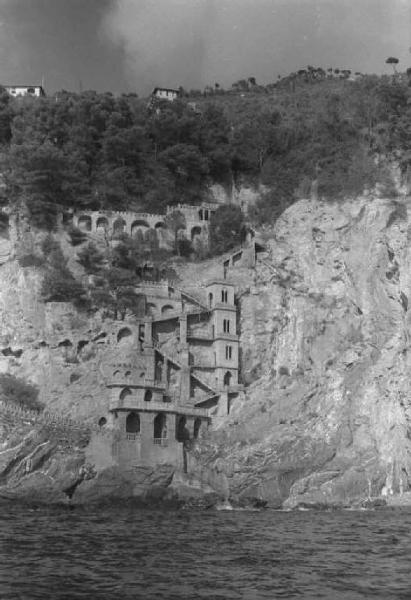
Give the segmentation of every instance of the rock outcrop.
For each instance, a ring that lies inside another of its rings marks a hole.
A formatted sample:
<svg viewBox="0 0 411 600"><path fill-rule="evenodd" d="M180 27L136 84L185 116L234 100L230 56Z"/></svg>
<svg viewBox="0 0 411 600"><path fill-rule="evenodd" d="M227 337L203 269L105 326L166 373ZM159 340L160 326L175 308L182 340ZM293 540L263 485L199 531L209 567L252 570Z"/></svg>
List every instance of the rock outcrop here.
<svg viewBox="0 0 411 600"><path fill-rule="evenodd" d="M231 472L230 485L232 495L264 498L273 505L296 506L347 505L375 496L397 494L408 489L411 482L410 442L411 430L409 313L408 302L411 292L410 263L410 218L406 199L401 202L365 197L339 204L300 201L287 210L279 220L268 242L269 256L258 264L256 281L241 299L241 338L244 378L249 384L245 400L234 407L222 430L204 452L204 461L218 454L223 457Z"/></svg>
<svg viewBox="0 0 411 600"><path fill-rule="evenodd" d="M411 218L407 198L397 200L364 197L335 204L306 199L291 206L270 230L263 232L268 253L257 261L257 268L231 271L240 288L241 356L246 395L232 406L230 414L189 453L191 474L186 478L167 468L131 475L110 468L85 478L81 447L61 455L47 438L35 444L29 436L13 442L3 437L0 497L15 496L21 485L23 490L42 489L72 497L74 503L93 501L102 495L146 498L173 497L194 498L217 491L217 496L242 503L267 501L270 506L345 506L405 493L411 487L411 401L409 397L411 364L409 300L411 296ZM45 387L49 405L73 416L94 420L107 402L97 369L105 350L97 344L101 323L59 319L61 329L52 345L44 346L52 317L24 290L36 288L36 279L29 269L19 269L14 261L0 265L0 303L5 330L3 347L24 351L20 357L6 353L1 370L21 374ZM72 364L59 354L70 352L87 333L94 355L74 357ZM216 272L216 261L195 267L197 278ZM34 467L26 474L22 461L33 452ZM182 269L182 276L192 283L194 266ZM71 328L71 348L58 346ZM52 475L49 469L52 460L62 465Z"/></svg>

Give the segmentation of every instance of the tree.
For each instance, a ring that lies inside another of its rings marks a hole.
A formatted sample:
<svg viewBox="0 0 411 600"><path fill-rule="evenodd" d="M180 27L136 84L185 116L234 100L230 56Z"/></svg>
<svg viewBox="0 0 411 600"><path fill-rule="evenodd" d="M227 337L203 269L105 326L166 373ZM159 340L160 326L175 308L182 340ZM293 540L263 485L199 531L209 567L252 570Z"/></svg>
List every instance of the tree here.
<svg viewBox="0 0 411 600"><path fill-rule="evenodd" d="M90 243L79 251L77 255L77 261L85 270L87 274L96 274L100 272L105 262L105 259L101 252L99 251L94 243L90 242Z"/></svg>
<svg viewBox="0 0 411 600"><path fill-rule="evenodd" d="M396 69L396 65L399 63L399 59L391 56L386 59L386 64L392 65L394 73L396 74L397 73Z"/></svg>
<svg viewBox="0 0 411 600"><path fill-rule="evenodd" d="M210 223L210 244L211 252L215 255L223 253L229 250L242 242L242 237L244 233L244 216L239 206L231 204L227 205L221 205L212 215Z"/></svg>
<svg viewBox="0 0 411 600"><path fill-rule="evenodd" d="M166 228L172 231L174 236L174 251L180 256L180 248L178 242L179 231L186 229L186 220L184 215L180 210L175 210L169 213L168 213L165 219L165 224Z"/></svg>

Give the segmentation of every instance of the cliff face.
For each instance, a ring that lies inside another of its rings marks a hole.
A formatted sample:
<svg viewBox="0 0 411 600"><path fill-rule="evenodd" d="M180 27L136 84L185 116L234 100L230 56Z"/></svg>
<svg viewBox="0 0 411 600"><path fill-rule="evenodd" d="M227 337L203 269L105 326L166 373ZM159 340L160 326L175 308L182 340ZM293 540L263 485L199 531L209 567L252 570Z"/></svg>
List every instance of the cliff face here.
<svg viewBox="0 0 411 600"><path fill-rule="evenodd" d="M239 286L243 381L247 384L245 397L233 404L230 415L191 452L192 477L210 487L210 473L217 473L221 490L227 479L232 497L266 499L272 506L323 505L348 505L376 496L402 493L411 486L411 401L409 397L411 364L409 301L411 294L410 248L411 224L407 202L366 197L337 204L306 200L296 203L283 214L272 231L265 232L267 254L258 260L256 269L232 269L232 276ZM55 316L60 309L37 304L35 291L38 281L31 269L21 270L12 260L0 266L3 348L24 349L21 357L6 356L2 369L35 381L47 392L49 406L66 410L73 416L97 419L107 400L98 370L105 348L99 345L103 323L83 321L71 311ZM194 271L205 278L215 271L215 263L187 266L182 276L190 283ZM170 486L172 472L161 474L161 486ZM79 482L78 472L73 472L70 486L64 478L66 488ZM73 347L58 345L68 337ZM6 471L10 465L2 451ZM78 350L81 339L89 344ZM71 351L74 363L66 362ZM157 481L154 473L147 480Z"/></svg>
<svg viewBox="0 0 411 600"><path fill-rule="evenodd" d="M381 199L360 198L355 201L332 205L311 201L300 201L283 214L268 242L269 256L258 264L255 281L241 299L241 335L244 379L250 383L245 399L234 407L222 433L217 436L204 455L224 457L232 494L261 497L276 505L283 502L290 507L300 504L348 504L368 497L405 491L411 482L410 441L411 433L410 358L408 299L410 295L410 226L407 205Z"/></svg>

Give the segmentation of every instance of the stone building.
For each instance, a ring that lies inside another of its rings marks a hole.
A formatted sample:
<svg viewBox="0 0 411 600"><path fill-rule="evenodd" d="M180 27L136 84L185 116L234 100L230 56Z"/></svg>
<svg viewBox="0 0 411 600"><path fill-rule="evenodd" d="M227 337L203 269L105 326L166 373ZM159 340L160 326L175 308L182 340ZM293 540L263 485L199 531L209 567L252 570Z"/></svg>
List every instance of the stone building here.
<svg viewBox="0 0 411 600"><path fill-rule="evenodd" d="M158 100L164 100L173 101L177 99L181 95L179 90L171 88L155 87L151 95L152 98Z"/></svg>
<svg viewBox="0 0 411 600"><path fill-rule="evenodd" d="M94 463L101 457L123 467L167 463L186 470L186 443L197 438L210 422L228 413L231 404L243 389L239 382L239 340L237 332L237 318L233 284L226 280L213 280L197 289L196 296L166 283L143 283L139 286L146 295L146 316L131 323L124 323L111 333L110 345L114 348L102 369L107 387L110 391L110 402L107 414L100 417L102 433L94 436L88 450Z"/></svg>
<svg viewBox="0 0 411 600"><path fill-rule="evenodd" d="M164 239L164 235L167 230L167 217L177 212L181 213L184 217L185 223L181 230L181 235L187 239L194 241L199 237L208 240L209 222L217 207L213 204L204 203L199 206L194 206L181 204L167 208L166 214L160 214L108 211L79 211L73 214L73 225L87 233L104 235L115 237L124 233L131 236L140 235L138 231L144 236L150 234L147 232L155 232L161 243Z"/></svg>

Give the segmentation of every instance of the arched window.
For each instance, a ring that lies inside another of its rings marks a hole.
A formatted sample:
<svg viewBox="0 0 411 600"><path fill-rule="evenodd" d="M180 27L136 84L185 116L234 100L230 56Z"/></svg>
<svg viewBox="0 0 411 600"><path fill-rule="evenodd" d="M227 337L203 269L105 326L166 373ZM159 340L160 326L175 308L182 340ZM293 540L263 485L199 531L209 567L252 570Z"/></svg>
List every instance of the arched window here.
<svg viewBox="0 0 411 600"><path fill-rule="evenodd" d="M230 331L230 320L228 319L223 319L223 332L225 333L229 333Z"/></svg>
<svg viewBox="0 0 411 600"><path fill-rule="evenodd" d="M147 311L147 314L151 316L155 316L155 315L157 311L156 305L152 303L147 303L146 307Z"/></svg>
<svg viewBox="0 0 411 600"><path fill-rule="evenodd" d="M125 388L120 392L119 399L123 404L125 399L132 395L132 393L130 389L129 388Z"/></svg>
<svg viewBox="0 0 411 600"><path fill-rule="evenodd" d="M131 371L126 371L125 374L125 378L129 378L131 375Z"/></svg>
<svg viewBox="0 0 411 600"><path fill-rule="evenodd" d="M231 381L232 377L232 376L231 372L227 371L224 376L224 386L230 386Z"/></svg>
<svg viewBox="0 0 411 600"><path fill-rule="evenodd" d="M105 417L101 417L98 422L98 426L101 428L105 426L107 422L107 419Z"/></svg>
<svg viewBox="0 0 411 600"><path fill-rule="evenodd" d="M202 222L203 218L203 209L200 209L199 212L199 218Z"/></svg>
<svg viewBox="0 0 411 600"><path fill-rule="evenodd" d="M161 313L162 315L166 315L172 312L174 312L174 308L172 305L166 304L161 309Z"/></svg>
<svg viewBox="0 0 411 600"><path fill-rule="evenodd" d="M213 294L210 292L208 295L208 299L209 307L212 307L213 299Z"/></svg>
<svg viewBox="0 0 411 600"><path fill-rule="evenodd" d="M152 391L150 390L146 390L144 396L144 401L147 402L151 401L152 399Z"/></svg>
<svg viewBox="0 0 411 600"><path fill-rule="evenodd" d="M166 416L164 413L160 413L155 417L154 422L154 439L157 440L166 439L167 437L167 431Z"/></svg>
<svg viewBox="0 0 411 600"><path fill-rule="evenodd" d="M228 294L227 290L222 290L221 295L222 304L223 303L227 303L228 301Z"/></svg>
<svg viewBox="0 0 411 600"><path fill-rule="evenodd" d="M231 360L232 358L232 346L227 345L225 349L225 356L226 360Z"/></svg>
<svg viewBox="0 0 411 600"><path fill-rule="evenodd" d="M126 432L129 433L139 433L140 431L140 419L138 414L134 412L132 412L127 416L126 423Z"/></svg>
<svg viewBox="0 0 411 600"><path fill-rule="evenodd" d="M196 439L198 438L201 427L201 420L200 418L196 418L194 422L194 438Z"/></svg>
<svg viewBox="0 0 411 600"><path fill-rule="evenodd" d="M82 230L83 231L91 231L92 229L92 220L90 216L84 215L78 218L78 228Z"/></svg>
<svg viewBox="0 0 411 600"><path fill-rule="evenodd" d="M132 334L131 330L128 328L124 328L120 329L117 335L117 342L119 342L127 338L129 338Z"/></svg>

